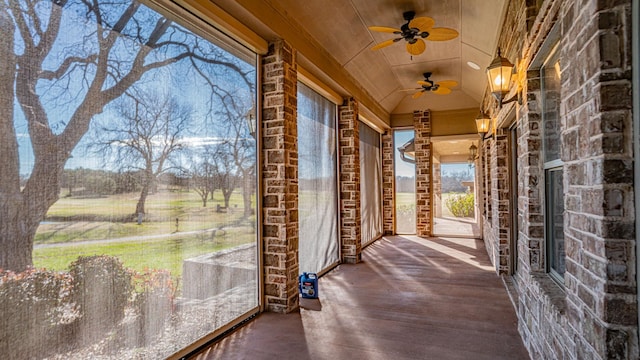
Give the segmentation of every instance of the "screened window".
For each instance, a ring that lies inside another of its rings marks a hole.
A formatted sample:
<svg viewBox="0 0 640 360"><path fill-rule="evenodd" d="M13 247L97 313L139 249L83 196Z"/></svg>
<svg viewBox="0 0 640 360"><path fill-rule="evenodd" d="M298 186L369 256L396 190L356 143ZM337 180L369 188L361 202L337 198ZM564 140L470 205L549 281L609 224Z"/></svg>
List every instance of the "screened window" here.
<svg viewBox="0 0 640 360"><path fill-rule="evenodd" d="M360 185L361 197L361 244L365 245L378 238L382 233L383 220L382 217L382 202L381 198L382 188L381 155L380 134L372 128L361 122L359 123L360 153L360 177L361 181Z"/></svg>
<svg viewBox="0 0 640 360"><path fill-rule="evenodd" d="M137 1L51 1L17 0L0 2L0 59L0 193L4 195L0 205L0 322L0 352L6 358L122 359L133 358L166 358L244 315L258 309L258 293L256 197L256 142L247 124L255 118L256 56L208 28L175 21L181 17L162 13Z"/></svg>
<svg viewBox="0 0 640 360"><path fill-rule="evenodd" d="M547 270L558 282L563 283L565 268L564 221L564 197L562 163L560 159L560 103L561 79L559 51L556 46L544 62L540 70L541 78L542 108L543 138L543 150L545 181L545 231L547 252Z"/></svg>
<svg viewBox="0 0 640 360"><path fill-rule="evenodd" d="M299 254L300 272L321 272L339 261L337 176L336 105L302 83L298 81L298 97L297 110L299 192Z"/></svg>
<svg viewBox="0 0 640 360"><path fill-rule="evenodd" d="M416 180L415 159L415 151L413 143L414 135L414 130L394 130L394 141L395 153L394 157L395 173L395 229L397 234L416 234L416 201L415 184Z"/></svg>

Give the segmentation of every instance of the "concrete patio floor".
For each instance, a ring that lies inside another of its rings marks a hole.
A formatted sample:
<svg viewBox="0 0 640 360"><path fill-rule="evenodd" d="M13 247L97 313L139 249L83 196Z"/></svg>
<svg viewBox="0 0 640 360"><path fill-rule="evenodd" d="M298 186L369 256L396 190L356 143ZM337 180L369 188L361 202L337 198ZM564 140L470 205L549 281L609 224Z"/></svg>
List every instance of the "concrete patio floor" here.
<svg viewBox="0 0 640 360"><path fill-rule="evenodd" d="M288 314L264 313L238 330L194 357L198 360L213 359L381 359L475 359L530 359L517 331L516 316L503 284L492 268L481 240L458 238L421 238L414 236L392 236L382 238L365 249L362 262L355 265L341 265L319 279L319 300L301 299L301 311Z"/></svg>

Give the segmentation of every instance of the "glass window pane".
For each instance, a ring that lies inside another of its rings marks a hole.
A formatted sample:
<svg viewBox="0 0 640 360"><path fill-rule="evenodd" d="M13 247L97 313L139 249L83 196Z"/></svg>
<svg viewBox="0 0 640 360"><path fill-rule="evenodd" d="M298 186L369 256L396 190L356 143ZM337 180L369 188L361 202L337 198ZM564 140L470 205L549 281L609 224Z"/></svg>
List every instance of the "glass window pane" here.
<svg viewBox="0 0 640 360"><path fill-rule="evenodd" d="M339 260L337 177L336 110L336 105L326 99L302 83L298 82L298 158L299 186L299 254L300 272L320 272Z"/></svg>
<svg viewBox="0 0 640 360"><path fill-rule="evenodd" d="M415 185L415 158L412 154L413 150L413 146L414 130L395 130L394 135L395 157L394 155L395 171L395 189L396 233L403 234L416 234L416 208Z"/></svg>
<svg viewBox="0 0 640 360"><path fill-rule="evenodd" d="M75 1L63 2L19 0L0 3L1 23L4 41L0 41L0 114L0 153L3 157L0 193L13 200L0 202L0 320L0 352L6 358L166 358L258 306L256 191L256 141L248 126L255 117L256 57L232 45L199 35L210 31L179 23L138 1Z"/></svg>
<svg viewBox="0 0 640 360"><path fill-rule="evenodd" d="M541 68L542 98L543 141L544 162L548 162L560 158L560 105L561 77L559 51L555 51L547 60Z"/></svg>
<svg viewBox="0 0 640 360"><path fill-rule="evenodd" d="M564 203L563 180L562 168L557 168L546 171L546 192L547 196L546 211L547 243L548 249L549 271L555 274L559 277L563 277L565 270L565 253L564 230Z"/></svg>

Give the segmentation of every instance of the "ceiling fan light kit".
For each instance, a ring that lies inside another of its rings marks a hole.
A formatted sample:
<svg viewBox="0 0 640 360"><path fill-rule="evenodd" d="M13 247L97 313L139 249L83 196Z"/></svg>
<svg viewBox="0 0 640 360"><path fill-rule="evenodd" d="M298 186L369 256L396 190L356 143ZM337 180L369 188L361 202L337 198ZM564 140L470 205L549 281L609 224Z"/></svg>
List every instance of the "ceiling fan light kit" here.
<svg viewBox="0 0 640 360"><path fill-rule="evenodd" d="M426 47L424 40L437 41L447 41L455 38L459 35L456 30L448 28L434 28L435 23L434 19L427 17L415 17L415 11L408 11L403 13L403 17L407 22L398 29L384 26L370 26L369 29L378 32L391 33L401 36L375 45L370 49L377 50L389 46L401 40L406 40L406 50L411 55L420 55L425 51Z"/></svg>

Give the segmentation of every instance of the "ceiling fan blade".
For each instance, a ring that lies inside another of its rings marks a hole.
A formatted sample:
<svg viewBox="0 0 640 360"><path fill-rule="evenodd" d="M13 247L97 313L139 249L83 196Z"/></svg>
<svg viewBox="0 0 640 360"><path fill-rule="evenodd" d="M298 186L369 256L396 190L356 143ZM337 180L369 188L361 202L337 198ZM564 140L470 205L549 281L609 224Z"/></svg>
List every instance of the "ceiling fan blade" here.
<svg viewBox="0 0 640 360"><path fill-rule="evenodd" d="M435 90L432 90L433 93L440 95L446 95L451 93L452 91L452 90L446 87L439 87Z"/></svg>
<svg viewBox="0 0 640 360"><path fill-rule="evenodd" d="M455 87L459 84L458 83L457 81L449 80L445 80L443 81L437 82L435 83L441 87L443 87L450 88Z"/></svg>
<svg viewBox="0 0 640 360"><path fill-rule="evenodd" d="M420 80L416 82L420 85L423 85L429 87L433 86L434 84L431 82L426 81L422 80Z"/></svg>
<svg viewBox="0 0 640 360"><path fill-rule="evenodd" d="M396 42L396 39L391 39L380 43L372 47L371 50L377 50L391 45Z"/></svg>
<svg viewBox="0 0 640 360"><path fill-rule="evenodd" d="M429 35L426 39L430 40L431 41L445 41L450 40L456 38L459 34L456 30L448 28L432 28L429 32L428 30Z"/></svg>
<svg viewBox="0 0 640 360"><path fill-rule="evenodd" d="M417 92L411 96L413 97L411 98L416 99L424 94L425 91L424 90L422 91Z"/></svg>
<svg viewBox="0 0 640 360"><path fill-rule="evenodd" d="M409 22L409 27L412 28L416 28L423 32L425 31L430 32L430 30L435 24L435 20L429 17L418 17L416 18L415 18Z"/></svg>
<svg viewBox="0 0 640 360"><path fill-rule="evenodd" d="M424 41L421 39L416 39L416 42L412 44L407 42L406 47L407 51L412 55L418 55L422 54L425 50L426 46Z"/></svg>
<svg viewBox="0 0 640 360"><path fill-rule="evenodd" d="M400 91L404 92L409 91L413 91L420 90L424 89L420 87L418 88L408 88L397 90Z"/></svg>
<svg viewBox="0 0 640 360"><path fill-rule="evenodd" d="M395 33L400 34L402 30L389 27L377 26L369 26L368 28L373 31L380 32L391 33Z"/></svg>

